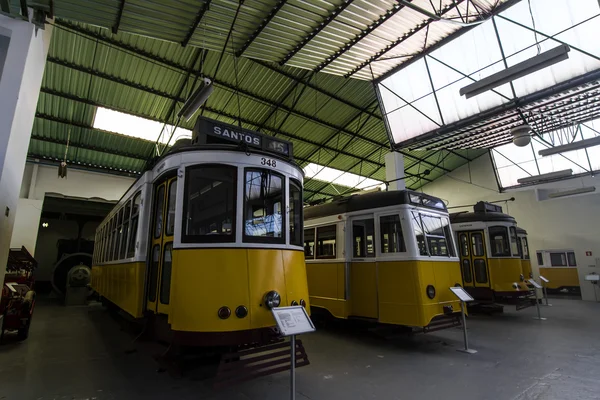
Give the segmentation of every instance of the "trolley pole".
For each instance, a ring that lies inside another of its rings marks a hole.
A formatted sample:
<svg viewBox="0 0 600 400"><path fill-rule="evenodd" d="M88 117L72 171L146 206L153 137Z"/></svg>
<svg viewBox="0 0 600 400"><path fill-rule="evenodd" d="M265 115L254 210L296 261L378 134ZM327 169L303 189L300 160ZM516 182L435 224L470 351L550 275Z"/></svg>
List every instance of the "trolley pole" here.
<svg viewBox="0 0 600 400"><path fill-rule="evenodd" d="M295 383L296 383L295 379L296 349L296 336L291 334L290 339L290 344L291 350L290 357L291 355L290 376L290 399L295 400L296 396Z"/></svg>

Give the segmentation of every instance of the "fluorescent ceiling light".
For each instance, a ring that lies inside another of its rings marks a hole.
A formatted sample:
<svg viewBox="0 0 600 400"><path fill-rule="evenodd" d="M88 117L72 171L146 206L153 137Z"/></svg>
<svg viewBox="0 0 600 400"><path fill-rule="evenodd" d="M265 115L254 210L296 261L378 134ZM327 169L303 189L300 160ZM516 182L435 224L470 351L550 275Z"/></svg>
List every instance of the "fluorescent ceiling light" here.
<svg viewBox="0 0 600 400"><path fill-rule="evenodd" d="M539 175L531 176L523 178L519 178L517 181L519 184L530 183L548 180L562 178L571 176L573 172L572 169L567 169L565 170L557 171Z"/></svg>
<svg viewBox="0 0 600 400"><path fill-rule="evenodd" d="M197 110L207 101L208 97L213 93L214 87L212 82L209 78L204 78L201 85L199 87L189 99L185 103L177 115L186 119L186 121L190 119Z"/></svg>
<svg viewBox="0 0 600 400"><path fill-rule="evenodd" d="M136 116L99 107L97 107L93 125L94 128L121 134L128 136L156 142L160 135L164 124L159 122ZM192 131L178 127L172 139L171 144L175 143L177 139L192 137ZM166 125L163 134L158 142L165 144L171 135L173 129L173 125Z"/></svg>
<svg viewBox="0 0 600 400"><path fill-rule="evenodd" d="M593 186L589 187L584 187L576 189L564 191L556 192L548 194L549 199L550 198L557 198L569 196L586 193L595 192L596 188Z"/></svg>
<svg viewBox="0 0 600 400"><path fill-rule="evenodd" d="M568 53L571 48L567 45L562 45L526 60L497 73L491 75L460 89L459 93L468 99L475 96L522 77L550 66L564 60L568 59Z"/></svg>
<svg viewBox="0 0 600 400"><path fill-rule="evenodd" d="M355 174L327 167L314 163L310 163L303 168L305 177L351 188L364 189L370 189L379 186L384 187L385 184L381 181L369 178Z"/></svg>
<svg viewBox="0 0 600 400"><path fill-rule="evenodd" d="M540 156L547 156L561 153L571 151L578 150L593 146L600 145L600 136L599 136L588 139L586 139L562 145L540 150L539 153Z"/></svg>

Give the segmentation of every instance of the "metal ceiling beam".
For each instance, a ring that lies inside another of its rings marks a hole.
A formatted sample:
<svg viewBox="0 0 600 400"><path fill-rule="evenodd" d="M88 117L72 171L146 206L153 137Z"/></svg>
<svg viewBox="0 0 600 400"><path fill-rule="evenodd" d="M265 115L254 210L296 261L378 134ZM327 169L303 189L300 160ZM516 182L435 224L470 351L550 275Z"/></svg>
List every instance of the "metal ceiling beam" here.
<svg viewBox="0 0 600 400"><path fill-rule="evenodd" d="M249 36L247 40L244 44L240 49L236 51L235 55L238 57L242 56L247 49L260 34L262 31L270 22L275 16L280 9L284 6L287 0L278 0L274 7L273 7L269 13L261 22L254 32Z"/></svg>
<svg viewBox="0 0 600 400"><path fill-rule="evenodd" d="M356 104L351 102L321 88L316 85L309 82L305 82L300 78L286 71L281 69L274 65L268 62L260 60L254 59L249 60L253 62L262 66L287 78L301 83L318 92L354 109L359 110L363 109L362 107ZM370 112L369 115L381 120L382 116L376 113Z"/></svg>
<svg viewBox="0 0 600 400"><path fill-rule="evenodd" d="M194 33L201 21L204 15L209 9L211 0L205 0L198 12L188 32L180 44L184 47L186 47L192 37Z"/></svg>
<svg viewBox="0 0 600 400"><path fill-rule="evenodd" d="M437 21L433 17L423 21L394 41L389 44L385 47L363 62L344 75L345 78L348 78L365 67L378 59L420 31L431 23ZM458 10L458 6L466 0L458 0L449 4L441 11L440 16L444 15L456 7Z"/></svg>
<svg viewBox="0 0 600 400"><path fill-rule="evenodd" d="M162 92L152 88L148 87L120 78L110 75L94 69L82 66L53 57L48 57L46 61L70 68L121 84L153 94L174 100L181 101L185 100L166 92ZM288 107L279 102L276 103L262 97L260 100L277 109L281 109L299 116L310 121L315 122L330 129L342 132L376 146L388 148L387 146L375 140L353 132L342 127L298 111ZM215 84L219 85L228 89L235 91L235 87L220 81L214 80ZM246 95L251 98L258 99L255 95L250 94L246 91L241 89L237 89L238 92ZM256 123L260 128L264 128L264 123ZM273 128L266 128L271 130Z"/></svg>
<svg viewBox="0 0 600 400"><path fill-rule="evenodd" d="M401 4L395 3L391 10L387 10L385 14L381 15L377 20L373 22L343 46L337 50L334 54L330 55L312 71L317 72L322 70L346 52L362 39L367 36L402 9L405 7Z"/></svg>
<svg viewBox="0 0 600 400"><path fill-rule="evenodd" d="M43 87L39 90L44 93L60 97L98 107L106 108L121 112L130 113L130 111L117 108L90 100L81 98L72 94L61 92ZM324 146L320 143L312 140L307 139L291 133L267 127L266 130L279 135L285 136L304 143L324 148L335 153L340 152L331 146ZM205 110L216 115L227 117L233 120L238 120L237 116L209 107L205 107ZM347 152L343 152L344 155L372 164L383 167L384 164L370 160L364 158ZM258 126L259 122L244 118L239 119L247 125ZM150 119L159 122L164 123L165 121L154 118L148 118ZM138 115L147 119L148 116ZM139 85L136 85L138 89L142 90ZM185 99L180 99L182 103Z"/></svg>
<svg viewBox="0 0 600 400"><path fill-rule="evenodd" d="M464 27L447 36L401 64L391 69L374 80L377 84L390 76L405 68L429 54L440 48L478 26L477 24L473 24L472 26ZM508 0L497 7L491 12L494 16L506 10L522 0ZM472 22L481 21L487 17L481 16L473 20Z"/></svg>
<svg viewBox="0 0 600 400"><path fill-rule="evenodd" d="M69 169L74 169L90 171L90 170L105 173L109 173L113 175L116 175L132 177L137 179L141 175L141 171L125 170L121 168L116 168L97 165L93 165L89 163L79 161L75 161L67 159L67 162L77 162L73 165L69 165ZM46 164L46 163L58 166L64 160L54 157L32 153L28 153L28 162L39 164ZM42 162L39 160L45 160Z"/></svg>
<svg viewBox="0 0 600 400"><path fill-rule="evenodd" d="M115 149L110 149L86 144L82 142L80 143L72 141L68 142L69 146L78 147L83 149L96 151L116 155L145 161L148 159L144 155L132 152ZM99 130L90 125L84 124L37 112L35 117L41 119L66 125L73 127L95 131L96 131L108 134L120 135L116 133ZM32 139L53 143L62 144L66 145L68 141L59 139L46 137L32 132ZM143 138L138 140L143 141Z"/></svg>
<svg viewBox="0 0 600 400"><path fill-rule="evenodd" d="M281 65L283 65L288 61L296 54L317 35L324 29L342 12L355 0L344 0L342 4L340 5L329 14L299 43L278 63Z"/></svg>
<svg viewBox="0 0 600 400"><path fill-rule="evenodd" d="M57 19L55 25L74 32L78 34L86 36L91 39L95 39L108 44L116 48L127 51L147 59L184 72L187 71L186 66L182 65L153 53L144 50L104 35L81 27L65 20ZM287 71L281 69L276 66L261 60L247 59L291 80L298 81L312 89L345 105L353 108L357 110L362 110L361 106L338 96L314 84L307 82L303 82L302 79ZM382 119L381 115L371 113L372 116L378 119Z"/></svg>
<svg viewBox="0 0 600 400"><path fill-rule="evenodd" d="M114 25L112 26L111 30L113 34L117 34L119 29L126 0L121 0L120 2L116 20Z"/></svg>

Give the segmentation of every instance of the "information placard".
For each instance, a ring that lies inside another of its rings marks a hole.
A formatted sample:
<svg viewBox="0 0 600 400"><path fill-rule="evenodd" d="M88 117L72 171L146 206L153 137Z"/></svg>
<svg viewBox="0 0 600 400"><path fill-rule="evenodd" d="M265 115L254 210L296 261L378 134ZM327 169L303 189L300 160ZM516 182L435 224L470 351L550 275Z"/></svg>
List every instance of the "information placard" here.
<svg viewBox="0 0 600 400"><path fill-rule="evenodd" d="M535 287L533 288L540 289L543 287L534 280L533 279L529 279L529 283Z"/></svg>
<svg viewBox="0 0 600 400"><path fill-rule="evenodd" d="M272 311L274 317L282 336L291 336L300 334L313 332L316 330L305 309L303 306L292 306L286 307L273 308Z"/></svg>
<svg viewBox="0 0 600 400"><path fill-rule="evenodd" d="M543 282L548 283L550 282L548 279L543 276L540 275L540 278Z"/></svg>
<svg viewBox="0 0 600 400"><path fill-rule="evenodd" d="M588 281L596 282L600 280L600 275L594 274L590 274L585 276L585 280Z"/></svg>
<svg viewBox="0 0 600 400"><path fill-rule="evenodd" d="M450 287L450 289L461 301L465 302L469 302L474 300L474 298L467 292L461 287Z"/></svg>

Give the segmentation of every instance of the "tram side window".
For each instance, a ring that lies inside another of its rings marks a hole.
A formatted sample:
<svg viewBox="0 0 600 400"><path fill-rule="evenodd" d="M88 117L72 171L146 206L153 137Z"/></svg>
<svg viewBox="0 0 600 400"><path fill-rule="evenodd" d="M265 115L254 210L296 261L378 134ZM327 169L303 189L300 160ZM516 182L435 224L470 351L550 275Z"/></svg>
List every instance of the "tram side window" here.
<svg viewBox="0 0 600 400"><path fill-rule="evenodd" d="M371 257L375 257L374 240L374 219L370 219L358 220L354 220L352 229L353 239L353 256L358 258Z"/></svg>
<svg viewBox="0 0 600 400"><path fill-rule="evenodd" d="M154 208L154 239L157 239L161 237L163 229L163 216L164 212L163 207L164 209L165 185L161 185L156 192Z"/></svg>
<svg viewBox="0 0 600 400"><path fill-rule="evenodd" d="M184 216L182 241L189 243L235 242L236 191L237 168L232 166L215 164L187 167L184 194Z"/></svg>
<svg viewBox="0 0 600 400"><path fill-rule="evenodd" d="M125 206L124 210L123 230L121 243L120 250L120 258L125 259L127 255L128 234L130 227L131 205L131 201L128 201Z"/></svg>
<svg viewBox="0 0 600 400"><path fill-rule="evenodd" d="M283 234L284 230L284 221L282 216L284 200L284 192L285 180L283 176L268 170L246 169L245 174L244 219L244 241L248 242L275 243L285 243L285 238Z"/></svg>
<svg viewBox="0 0 600 400"><path fill-rule="evenodd" d="M405 242L403 236L402 227L399 215L380 216L380 231L381 253L391 253L406 252Z"/></svg>
<svg viewBox="0 0 600 400"><path fill-rule="evenodd" d="M316 257L319 259L336 258L336 239L337 225L328 225L330 226L318 227L317 230L317 252Z"/></svg>
<svg viewBox="0 0 600 400"><path fill-rule="evenodd" d="M489 233L491 245L491 250L492 256L498 257L505 256L511 256L511 251L509 246L508 233L507 228L503 226L493 226L489 228Z"/></svg>
<svg viewBox="0 0 600 400"><path fill-rule="evenodd" d="M543 253L540 251L539 251L536 253L538 266L543 266L544 264L543 257Z"/></svg>
<svg viewBox="0 0 600 400"><path fill-rule="evenodd" d="M568 266L573 267L577 266L577 265L574 252L568 252L567 254L567 258Z"/></svg>
<svg viewBox="0 0 600 400"><path fill-rule="evenodd" d="M303 202L301 185L297 182L293 180L290 180L289 185L289 220L288 222L289 226L290 244L300 246L303 242L302 237L303 215Z"/></svg>
<svg viewBox="0 0 600 400"><path fill-rule="evenodd" d="M122 208L115 216L113 219L114 221L113 235L112 252L112 259L114 260L118 260L119 240L121 227L119 225L118 220L118 216L120 213L122 217Z"/></svg>
<svg viewBox="0 0 600 400"><path fill-rule="evenodd" d="M172 180L169 185L168 195L167 212L166 227L165 236L171 236L174 234L175 218L176 198L177 188L177 179Z"/></svg>
<svg viewBox="0 0 600 400"><path fill-rule="evenodd" d="M131 222L129 238L127 249L127 258L131 258L135 256L135 250L136 246L139 217L141 201L141 192L138 192L134 197L132 202L131 217Z"/></svg>
<svg viewBox="0 0 600 400"><path fill-rule="evenodd" d="M551 266L556 267L565 267L568 265L567 262L567 258L565 253L563 252L556 252L554 253L550 253L550 256Z"/></svg>
<svg viewBox="0 0 600 400"><path fill-rule="evenodd" d="M516 229L515 227L511 227L509 228L510 234L510 243L513 257L514 256L520 256L519 247L518 248L517 237Z"/></svg>
<svg viewBox="0 0 600 400"><path fill-rule="evenodd" d="M529 248L528 244L528 240L526 237L522 237L521 240L522 240L522 244L523 258L526 259L530 259Z"/></svg>
<svg viewBox="0 0 600 400"><path fill-rule="evenodd" d="M304 249L305 259L314 259L315 255L314 250L315 252L315 230L314 228L304 229Z"/></svg>

